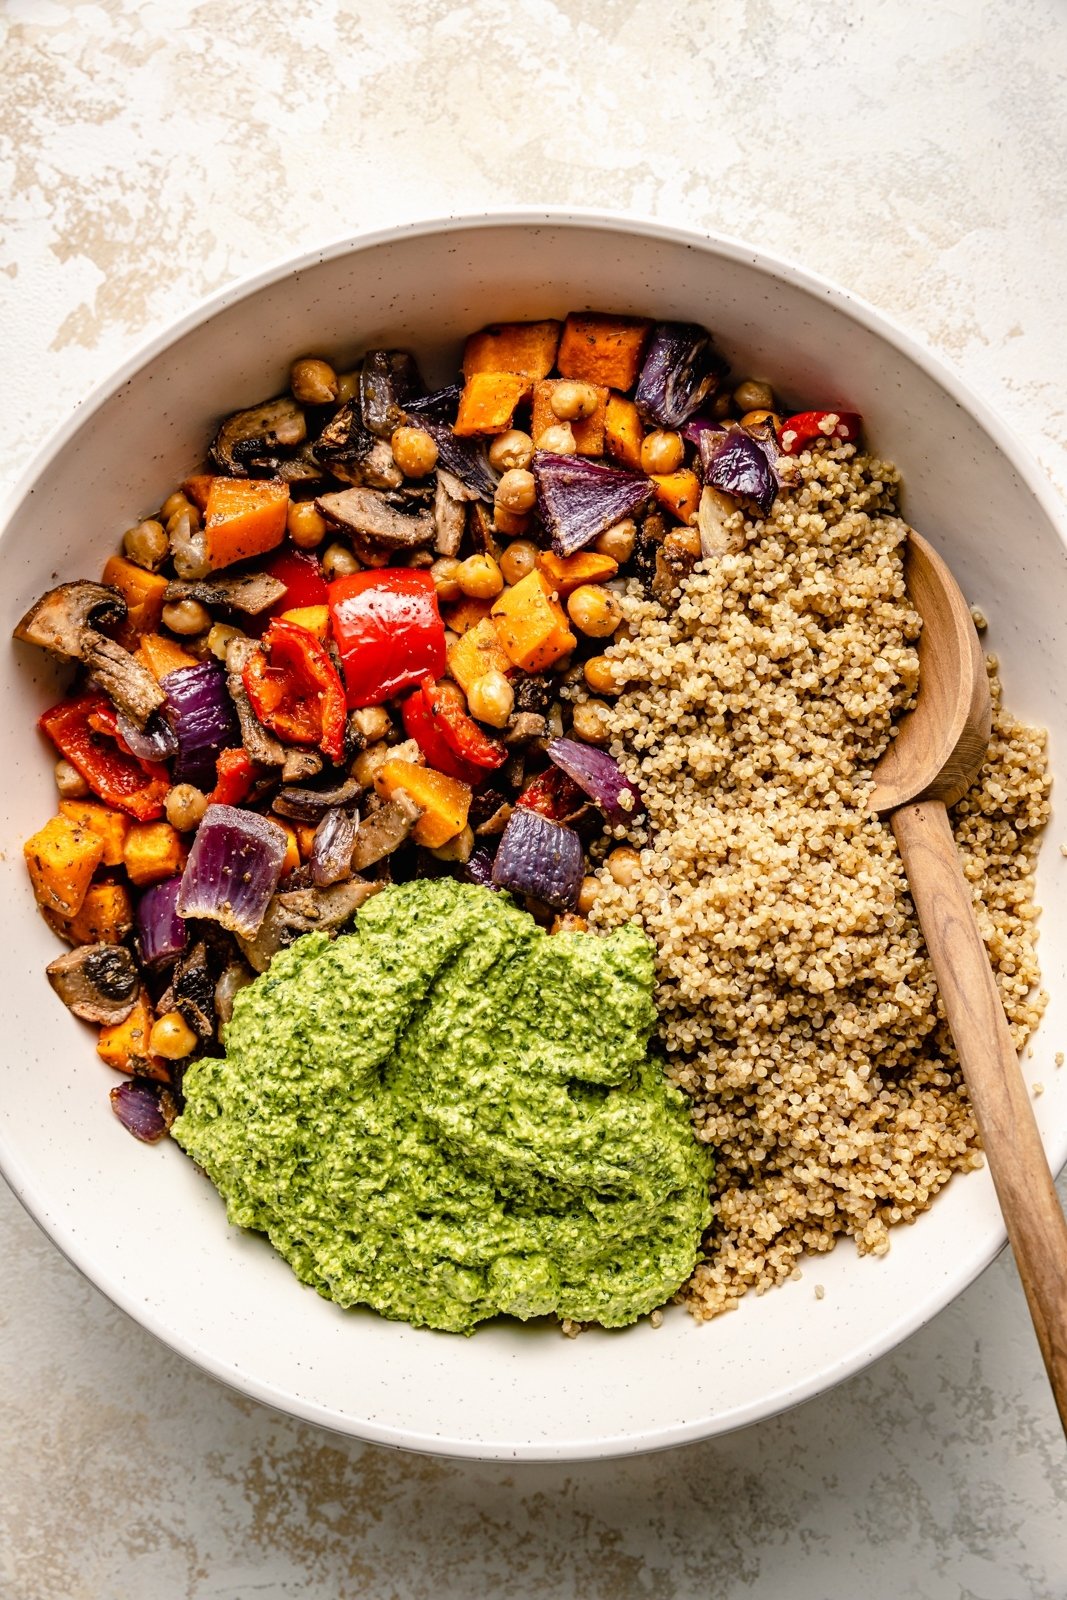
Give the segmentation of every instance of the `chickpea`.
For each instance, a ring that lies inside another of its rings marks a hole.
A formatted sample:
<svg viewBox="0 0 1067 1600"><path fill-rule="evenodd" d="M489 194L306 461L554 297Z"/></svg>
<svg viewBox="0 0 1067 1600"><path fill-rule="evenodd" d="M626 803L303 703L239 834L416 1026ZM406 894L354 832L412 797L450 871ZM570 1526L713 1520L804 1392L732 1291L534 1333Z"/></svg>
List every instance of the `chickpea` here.
<svg viewBox="0 0 1067 1600"><path fill-rule="evenodd" d="M459 565L455 578L462 592L469 597L481 599L494 599L504 588L504 580L498 563L489 554L479 554L469 557Z"/></svg>
<svg viewBox="0 0 1067 1600"><path fill-rule="evenodd" d="M329 581L342 576L349 575L361 570L359 561L347 546L339 542L332 542L323 553L322 562L323 576Z"/></svg>
<svg viewBox="0 0 1067 1600"><path fill-rule="evenodd" d="M775 401L773 389L764 382L746 378L733 391L733 401L739 411L743 413L759 409L773 410Z"/></svg>
<svg viewBox="0 0 1067 1600"><path fill-rule="evenodd" d="M438 447L431 435L421 428L413 426L397 427L391 437L391 447L394 460L406 477L423 478L435 468L438 458Z"/></svg>
<svg viewBox="0 0 1067 1600"><path fill-rule="evenodd" d="M337 401L343 404L349 402L359 394L361 377L360 370L355 370L339 374L337 378Z"/></svg>
<svg viewBox="0 0 1067 1600"><path fill-rule="evenodd" d="M447 604L458 601L463 592L458 581L458 575L461 564L455 557L442 557L435 560L429 570L433 578L437 597L440 602Z"/></svg>
<svg viewBox="0 0 1067 1600"><path fill-rule="evenodd" d="M585 876L582 881L577 901L577 912L586 918L594 905L600 893L600 883L594 876Z"/></svg>
<svg viewBox="0 0 1067 1600"><path fill-rule="evenodd" d="M234 639L241 636L241 630L234 626L216 622L210 628L207 638L207 647L210 653L221 662L225 662L230 644Z"/></svg>
<svg viewBox="0 0 1067 1600"><path fill-rule="evenodd" d="M188 832L197 828L205 813L208 803L207 798L200 789L189 783L180 783L171 788L166 798L165 809L168 822L179 832Z"/></svg>
<svg viewBox="0 0 1067 1600"><path fill-rule="evenodd" d="M374 786L377 775L384 763L392 757L392 748L383 741L371 745L357 757L350 768L351 774L363 786L368 789Z"/></svg>
<svg viewBox="0 0 1067 1600"><path fill-rule="evenodd" d="M509 469L500 479L495 492L495 507L516 514L521 514L533 509L536 497L536 484L532 473L525 469Z"/></svg>
<svg viewBox="0 0 1067 1600"><path fill-rule="evenodd" d="M170 631L181 636L192 636L203 632L211 626L212 621L209 611L199 602L191 598L166 604L162 610L161 620Z"/></svg>
<svg viewBox="0 0 1067 1600"><path fill-rule="evenodd" d="M185 1021L180 1012L174 1010L163 1014L154 1024L149 1035L149 1051L167 1060L180 1060L188 1056L197 1046L197 1036Z"/></svg>
<svg viewBox="0 0 1067 1600"><path fill-rule="evenodd" d="M493 532L505 538L518 538L526 533L530 518L530 513L514 513L495 503L492 527Z"/></svg>
<svg viewBox="0 0 1067 1600"><path fill-rule="evenodd" d="M599 398L595 387L589 383L571 380L562 380L555 384L550 392L549 403L552 412L562 421L573 421L590 417L597 409Z"/></svg>
<svg viewBox="0 0 1067 1600"><path fill-rule="evenodd" d="M474 832L468 824L461 831L443 845L430 851L437 859L462 863L469 861L474 849Z"/></svg>
<svg viewBox="0 0 1067 1600"><path fill-rule="evenodd" d="M677 557L690 557L699 558L702 553L700 535L697 527L685 526L677 526L669 531L663 542L663 551L666 558Z"/></svg>
<svg viewBox="0 0 1067 1600"><path fill-rule="evenodd" d="M711 408L711 412L713 419L721 421L729 418L732 408L732 397L728 391L722 391L714 398Z"/></svg>
<svg viewBox="0 0 1067 1600"><path fill-rule="evenodd" d="M82 799L89 794L89 786L81 774L67 759L60 759L55 763L54 776L57 789L63 799Z"/></svg>
<svg viewBox="0 0 1067 1600"><path fill-rule="evenodd" d="M127 530L123 538L123 547L126 557L137 566L152 570L159 566L168 556L170 545L166 531L158 520L148 519Z"/></svg>
<svg viewBox="0 0 1067 1600"><path fill-rule="evenodd" d="M496 670L490 670L471 683L467 696L469 714L476 719L498 729L505 728L514 706L514 691L504 674Z"/></svg>
<svg viewBox="0 0 1067 1600"><path fill-rule="evenodd" d="M195 513L196 508L183 492L175 490L163 503L160 509L160 520L165 523L182 512L191 511Z"/></svg>
<svg viewBox="0 0 1067 1600"><path fill-rule="evenodd" d="M677 471L684 462L684 441L679 433L669 430L655 430L646 435L641 445L640 459L642 471L650 475L665 475Z"/></svg>
<svg viewBox="0 0 1067 1600"><path fill-rule="evenodd" d="M599 699L590 699L574 705L572 716L572 730L576 737L589 744L605 745L610 740L610 709L604 701Z"/></svg>
<svg viewBox="0 0 1067 1600"><path fill-rule="evenodd" d="M534 453L534 442L528 433L517 429L512 429L494 437L489 444L488 455L491 466L497 471L504 473L513 470L523 470L529 467Z"/></svg>
<svg viewBox="0 0 1067 1600"><path fill-rule="evenodd" d="M328 526L326 521L318 511L312 501L290 502L287 514L287 529L291 542L299 549L308 550L317 548L322 542L326 534Z"/></svg>
<svg viewBox="0 0 1067 1600"><path fill-rule="evenodd" d="M631 847L621 846L611 851L607 858L606 865L613 880L622 887L632 887L640 877L642 869L638 852Z"/></svg>
<svg viewBox="0 0 1067 1600"><path fill-rule="evenodd" d="M567 422L547 427L537 440L537 449L544 451L564 455L576 454L577 447L573 432Z"/></svg>
<svg viewBox="0 0 1067 1600"><path fill-rule="evenodd" d="M749 428L755 428L767 424L773 427L776 432L781 431L782 421L778 414L771 410L758 409L747 412L741 419L742 426Z"/></svg>
<svg viewBox="0 0 1067 1600"><path fill-rule="evenodd" d="M467 711L467 702L462 688L450 678L444 678L437 684L437 694L440 700L447 702L460 711Z"/></svg>
<svg viewBox="0 0 1067 1600"><path fill-rule="evenodd" d="M322 358L305 357L294 361L290 371L290 386L294 399L303 404L318 405L330 403L336 399L338 391L338 377L332 366Z"/></svg>
<svg viewBox="0 0 1067 1600"><path fill-rule="evenodd" d="M616 683L614 662L605 655L595 655L585 661L583 670L585 683L596 695L605 694L612 695L618 693L618 687Z"/></svg>
<svg viewBox="0 0 1067 1600"><path fill-rule="evenodd" d="M605 637L613 633L622 619L622 613L618 598L600 584L583 584L573 590L566 603L566 609L571 620L580 631L591 637Z"/></svg>
<svg viewBox="0 0 1067 1600"><path fill-rule="evenodd" d="M509 585L514 585L531 572L537 564L538 547L528 540L519 539L514 541L505 549L500 558L499 565L505 581Z"/></svg>
<svg viewBox="0 0 1067 1600"><path fill-rule="evenodd" d="M352 722L361 736L369 744L384 740L393 730L393 723L388 713L380 706L372 706L355 710L352 714Z"/></svg>
<svg viewBox="0 0 1067 1600"><path fill-rule="evenodd" d="M597 538L594 544L594 550L613 559L621 566L629 559L633 552L637 536L637 526L632 518L625 518L608 529Z"/></svg>

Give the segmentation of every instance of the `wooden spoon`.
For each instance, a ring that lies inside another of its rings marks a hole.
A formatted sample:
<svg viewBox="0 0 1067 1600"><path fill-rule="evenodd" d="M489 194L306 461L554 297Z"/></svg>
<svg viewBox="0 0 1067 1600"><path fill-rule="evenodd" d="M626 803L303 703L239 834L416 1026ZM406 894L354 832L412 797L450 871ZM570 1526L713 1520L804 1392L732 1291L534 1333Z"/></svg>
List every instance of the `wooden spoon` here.
<svg viewBox="0 0 1067 1600"><path fill-rule="evenodd" d="M962 797L984 762L990 735L991 707L984 658L967 604L947 566L925 540L912 531L905 554L905 576L910 597L923 622L919 648L919 695L874 771L873 811L889 814L956 1048L1062 1423L1067 1431L1067 1230L994 977L975 917L971 890L963 876L946 809Z"/></svg>

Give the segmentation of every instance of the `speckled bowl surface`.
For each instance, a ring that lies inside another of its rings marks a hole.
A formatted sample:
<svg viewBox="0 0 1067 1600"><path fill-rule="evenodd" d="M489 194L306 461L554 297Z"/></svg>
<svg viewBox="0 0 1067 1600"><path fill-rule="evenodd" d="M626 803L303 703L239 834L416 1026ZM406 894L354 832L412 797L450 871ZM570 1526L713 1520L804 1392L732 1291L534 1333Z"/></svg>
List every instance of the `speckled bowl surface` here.
<svg viewBox="0 0 1067 1600"><path fill-rule="evenodd" d="M0 737L4 758L0 884L8 911L0 926L0 1164L11 1186L58 1247L112 1300L175 1349L235 1388L304 1418L380 1443L452 1455L573 1460L653 1449L733 1429L819 1394L904 1339L968 1285L1005 1243L988 1173L958 1177L913 1228L896 1230L888 1257L860 1260L850 1242L805 1266L802 1278L703 1327L674 1307L662 1324L566 1340L548 1326L490 1325L470 1339L415 1330L360 1311L344 1312L301 1286L263 1239L228 1227L220 1199L176 1146L141 1147L108 1110L110 1075L94 1054L91 1034L52 997L43 972L58 947L35 910L19 847L55 808L50 757L33 725L60 681L39 652L10 645L3 650ZM351 358L372 344L414 348L432 380L451 375L464 333L492 320L554 316L585 306L705 322L738 371L767 375L788 393L862 411L873 446L904 470L906 515L945 553L969 598L985 608L1012 710L1050 729L1053 766L1067 743L1067 707L1061 673L1067 606L1064 517L1042 473L980 402L928 353L849 294L741 245L626 219L529 213L436 221L339 243L275 267L214 297L129 361L84 404L39 455L15 497L0 545L4 638L32 599L59 579L96 573L130 521L156 505L202 459L214 417L284 389L289 359L309 349ZM1067 1076L1053 1061L1066 1039L1067 918L1059 911L1065 869L1054 819L1042 853L1037 899L1043 906L1040 953L1051 1003L1024 1069L1045 1087L1036 1112L1055 1169L1067 1158Z"/></svg>

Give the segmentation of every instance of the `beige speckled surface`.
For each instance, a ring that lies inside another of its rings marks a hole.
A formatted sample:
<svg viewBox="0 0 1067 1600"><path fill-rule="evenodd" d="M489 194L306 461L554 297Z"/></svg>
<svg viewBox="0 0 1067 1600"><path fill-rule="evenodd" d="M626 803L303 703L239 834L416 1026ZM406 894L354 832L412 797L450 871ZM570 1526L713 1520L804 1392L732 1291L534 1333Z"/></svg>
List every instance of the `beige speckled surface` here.
<svg viewBox="0 0 1067 1600"><path fill-rule="evenodd" d="M808 8L787 0L486 0L482 3L292 0L287 8L257 0L5 0L0 19L0 160L3 177L0 302L10 418L0 478L13 479L36 443L133 344L225 280L316 239L423 214L542 202L630 208L746 236L846 282L936 345L1028 439L1062 490L1067 484L1067 316L1063 294L1067 21L1060 0L828 0ZM897 1353L821 1402L716 1444L602 1467L513 1469L419 1461L334 1439L237 1399L165 1352L75 1275L2 1190L0 1197L4 1282L0 1313L0 1591L5 1600L288 1600L292 1597L582 1596L582 1600L694 1597L1053 1600L1066 1594L1065 1456L1012 1264L1003 1258L959 1302Z"/></svg>

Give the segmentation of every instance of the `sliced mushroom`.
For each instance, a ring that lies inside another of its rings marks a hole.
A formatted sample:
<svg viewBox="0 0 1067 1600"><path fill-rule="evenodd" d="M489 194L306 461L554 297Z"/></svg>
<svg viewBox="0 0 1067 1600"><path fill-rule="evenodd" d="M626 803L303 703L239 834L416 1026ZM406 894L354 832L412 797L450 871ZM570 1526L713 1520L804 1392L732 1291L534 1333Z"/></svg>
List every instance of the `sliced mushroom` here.
<svg viewBox="0 0 1067 1600"><path fill-rule="evenodd" d="M479 499L469 506L468 525L475 548L486 553L495 560L499 560L503 548L495 533L491 508Z"/></svg>
<svg viewBox="0 0 1067 1600"><path fill-rule="evenodd" d="M166 602L194 599L211 608L238 611L251 616L257 616L267 611L284 597L286 590L285 584L267 573L262 572L209 580L190 581L176 580L168 583L164 596Z"/></svg>
<svg viewBox="0 0 1067 1600"><path fill-rule="evenodd" d="M504 801L483 821L474 827L474 834L479 837L491 837L502 833L510 818L513 807L509 802Z"/></svg>
<svg viewBox="0 0 1067 1600"><path fill-rule="evenodd" d="M166 698L152 674L111 638L99 631L100 625L120 622L126 617L127 605L117 590L93 582L83 581L59 585L39 599L18 623L13 636L46 649L63 658L83 661L97 685L110 697L118 710L126 714L141 730L152 712L163 705Z"/></svg>
<svg viewBox="0 0 1067 1600"><path fill-rule="evenodd" d="M360 398L363 424L370 432L383 439L389 439L394 430L405 420L405 403L422 392L423 386L414 358L406 351L371 350L366 353L360 375Z"/></svg>
<svg viewBox="0 0 1067 1600"><path fill-rule="evenodd" d="M292 747L286 749L281 774L282 782L288 784L298 784L319 774L323 767L323 760L316 750Z"/></svg>
<svg viewBox="0 0 1067 1600"><path fill-rule="evenodd" d="M360 823L351 860L352 869L357 872L362 871L389 855L405 841L422 814L422 810L405 790L399 790L388 802L376 796L369 799Z"/></svg>
<svg viewBox="0 0 1067 1600"><path fill-rule="evenodd" d="M466 525L466 503L476 500L478 496L453 474L439 467L437 472L433 508L433 518L436 531L434 545L435 550L443 556L455 557L460 549Z"/></svg>
<svg viewBox="0 0 1067 1600"><path fill-rule="evenodd" d="M278 453L294 452L306 439L306 420L303 411L290 396L285 395L232 415L223 422L211 446L211 456L222 472L239 477L276 471Z"/></svg>
<svg viewBox="0 0 1067 1600"><path fill-rule="evenodd" d="M318 497L315 502L316 508L330 521L356 534L364 535L393 550L412 549L432 543L435 531L433 516L428 512L408 513L391 504L382 493L365 487L354 487L343 491Z"/></svg>
<svg viewBox="0 0 1067 1600"><path fill-rule="evenodd" d="M173 971L170 984L157 1005L160 1014L177 1009L188 1025L203 1042L210 1039L215 1031L215 980L210 968L205 940L199 940L178 962Z"/></svg>
<svg viewBox="0 0 1067 1600"><path fill-rule="evenodd" d="M547 737L549 725L546 717L538 713L521 711L513 713L509 719L504 732L504 743L509 746L523 744L533 739Z"/></svg>
<svg viewBox="0 0 1067 1600"><path fill-rule="evenodd" d="M133 956L125 946L107 943L78 946L52 961L46 969L46 974L54 990L72 1013L83 1020L108 1026L120 1023L130 1015L136 1002L140 985L139 975Z"/></svg>
<svg viewBox="0 0 1067 1600"><path fill-rule="evenodd" d="M304 888L277 894L273 897L254 940L238 939L249 963L257 973L265 971L274 955L305 933L316 931L335 933L348 921L362 903L383 886L357 877L324 889Z"/></svg>
<svg viewBox="0 0 1067 1600"><path fill-rule="evenodd" d="M352 805L363 794L363 786L351 775L334 788L321 790L298 788L282 788L275 797L273 807L276 813L303 822L317 822L331 809Z"/></svg>
<svg viewBox="0 0 1067 1600"><path fill-rule="evenodd" d="M83 659L95 683L108 695L119 712L128 716L138 729L143 730L150 716L166 703L166 697L153 675L125 649L104 634L92 634L88 637Z"/></svg>

